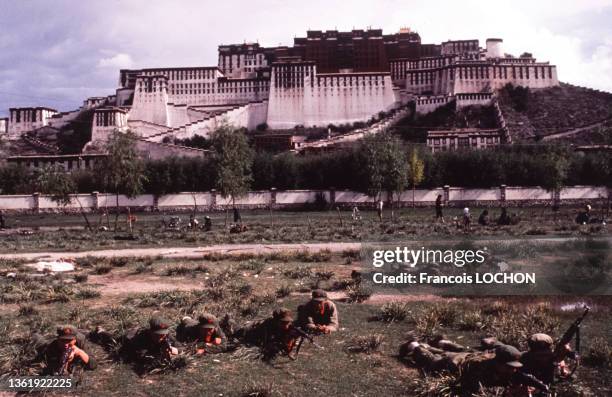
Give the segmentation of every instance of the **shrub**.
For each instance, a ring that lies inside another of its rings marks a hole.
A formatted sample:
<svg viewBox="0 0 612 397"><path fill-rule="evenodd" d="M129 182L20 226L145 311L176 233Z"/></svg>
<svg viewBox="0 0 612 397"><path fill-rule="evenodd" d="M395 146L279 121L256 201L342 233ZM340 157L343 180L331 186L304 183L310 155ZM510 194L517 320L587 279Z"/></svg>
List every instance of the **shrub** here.
<svg viewBox="0 0 612 397"><path fill-rule="evenodd" d="M482 314L479 310L473 310L471 311L466 311L460 315L459 324L459 329L466 331L477 331L482 329L486 327L486 323L485 319Z"/></svg>
<svg viewBox="0 0 612 397"><path fill-rule="evenodd" d="M596 367L612 368L612 346L606 339L599 337L595 337L591 342L586 354L584 356L584 362L590 366Z"/></svg>
<svg viewBox="0 0 612 397"><path fill-rule="evenodd" d="M256 259L252 259L242 263L237 267L242 270L247 270L253 272L253 274L260 274L265 268L265 262Z"/></svg>
<svg viewBox="0 0 612 397"><path fill-rule="evenodd" d="M392 322L400 322L406 319L410 312L409 307L407 303L395 302L384 303L378 316L379 321Z"/></svg>
<svg viewBox="0 0 612 397"><path fill-rule="evenodd" d="M83 299L81 300L97 298L101 296L100 292L92 288L82 288L76 292L75 297L78 299Z"/></svg>
<svg viewBox="0 0 612 397"><path fill-rule="evenodd" d="M371 354L378 351L383 342L384 338L382 334L371 334L373 335L361 336L355 338L347 344L346 350L351 353L362 353Z"/></svg>
<svg viewBox="0 0 612 397"><path fill-rule="evenodd" d="M21 305L18 312L20 317L21 316L30 316L38 314L37 310L33 305L29 304L24 304L26 305Z"/></svg>
<svg viewBox="0 0 612 397"><path fill-rule="evenodd" d="M369 299L372 294L372 290L369 288L362 285L352 285L346 289L347 297L348 302L353 303L361 303Z"/></svg>
<svg viewBox="0 0 612 397"><path fill-rule="evenodd" d="M113 257L112 259L111 257L110 263L112 267L123 267L128 264L128 259L123 257Z"/></svg>
<svg viewBox="0 0 612 397"><path fill-rule="evenodd" d="M276 295L278 298L282 298L286 297L290 295L292 291L292 288L288 285L283 285L276 290Z"/></svg>
<svg viewBox="0 0 612 397"><path fill-rule="evenodd" d="M173 266L166 268L165 273L166 276L185 275L189 274L195 278L196 273L206 273L210 271L205 265L200 265L193 267L182 265L176 265L178 266Z"/></svg>
<svg viewBox="0 0 612 397"><path fill-rule="evenodd" d="M320 271L315 273L315 277L319 280L329 280L336 274L332 271Z"/></svg>
<svg viewBox="0 0 612 397"><path fill-rule="evenodd" d="M310 268L306 267L295 267L297 268L285 270L283 273L284 276L291 279L300 279L307 278L312 276L312 271Z"/></svg>
<svg viewBox="0 0 612 397"><path fill-rule="evenodd" d="M106 264L101 264L94 267L94 273L100 275L107 274L111 272L112 268L110 265Z"/></svg>
<svg viewBox="0 0 612 397"><path fill-rule="evenodd" d="M276 391L276 386L273 382L265 383L259 382L255 382L245 387L243 393L242 391L241 397L272 397L281 394Z"/></svg>
<svg viewBox="0 0 612 397"><path fill-rule="evenodd" d="M77 283L82 283L87 282L88 278L88 274L84 273L74 274L74 278Z"/></svg>

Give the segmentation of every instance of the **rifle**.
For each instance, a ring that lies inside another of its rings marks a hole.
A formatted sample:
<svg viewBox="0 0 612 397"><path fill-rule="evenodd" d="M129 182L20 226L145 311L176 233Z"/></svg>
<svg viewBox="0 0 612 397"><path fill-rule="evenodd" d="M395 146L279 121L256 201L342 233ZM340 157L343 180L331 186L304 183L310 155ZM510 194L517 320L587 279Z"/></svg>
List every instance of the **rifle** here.
<svg viewBox="0 0 612 397"><path fill-rule="evenodd" d="M68 347L64 348L61 358L59 370L57 371L57 375L61 376L65 375L68 371L69 360L73 350L72 346L68 345Z"/></svg>
<svg viewBox="0 0 612 397"><path fill-rule="evenodd" d="M325 349L315 342L313 337L307 333L299 327L292 326L291 330L298 335L299 339L298 343L295 349L295 355L288 354L289 358L293 360L296 360L304 340L307 340L316 347L320 349Z"/></svg>
<svg viewBox="0 0 612 397"><path fill-rule="evenodd" d="M575 358L574 356L575 365L568 375L559 377L563 380L571 378L577 369L579 364L580 338L580 328L582 322L590 311L590 307L585 305L583 314L571 324L555 347L554 352L557 362L557 363L561 361L565 358L564 350L566 345L571 342L575 335L576 338L575 343Z"/></svg>

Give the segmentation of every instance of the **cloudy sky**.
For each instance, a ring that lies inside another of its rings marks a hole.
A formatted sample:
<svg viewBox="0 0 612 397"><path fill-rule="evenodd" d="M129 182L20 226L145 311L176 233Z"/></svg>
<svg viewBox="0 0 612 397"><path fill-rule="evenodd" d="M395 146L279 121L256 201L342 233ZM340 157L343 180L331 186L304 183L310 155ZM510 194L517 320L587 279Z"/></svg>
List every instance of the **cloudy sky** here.
<svg viewBox="0 0 612 397"><path fill-rule="evenodd" d="M304 35L307 29L325 29L382 28L386 32L396 32L400 27L407 26L419 32L424 43L437 43L450 39L480 39L482 46L486 37L503 37L506 52L518 55L527 50L538 58L558 65L559 78L563 81L612 92L612 0L417 1L413 0L353 1L311 0L210 1L206 0L20 0L0 0L0 115L7 113L8 107L44 105L63 110L75 109L86 97L112 94L116 88L119 68L216 65L218 45L254 41L266 46L282 44L290 45L294 37Z"/></svg>

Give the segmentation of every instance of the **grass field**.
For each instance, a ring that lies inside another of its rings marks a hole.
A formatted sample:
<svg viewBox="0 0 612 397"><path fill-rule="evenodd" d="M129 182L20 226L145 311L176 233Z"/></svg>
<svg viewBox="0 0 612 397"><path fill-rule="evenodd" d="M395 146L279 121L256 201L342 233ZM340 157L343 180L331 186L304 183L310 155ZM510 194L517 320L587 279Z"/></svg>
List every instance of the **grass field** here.
<svg viewBox="0 0 612 397"><path fill-rule="evenodd" d="M242 347L233 352L201 357L186 357L186 368L141 377L128 365L115 360L99 346L90 343L89 348L100 363L96 370L84 373L82 382L75 393L79 395L131 396L297 396L305 393L338 396L379 396L383 395L440 396L448 378L422 378L418 371L399 361L397 355L399 346L409 332L425 338L441 332L467 346L476 346L481 337L492 335L507 343L513 343L524 349L526 337L534 332L548 332L558 338L580 312L582 302L594 307L583 325L582 337L584 364L578 369L576 381L557 385L561 396L603 396L612 394L612 302L609 297L443 297L431 295L384 294L351 285L350 271L361 269L360 252L278 253L270 255L213 255L195 260L168 259L151 257L106 259L89 257L79 259L75 273L33 279L20 261L3 260L0 265L0 374L33 374L37 368L29 363L28 338L32 331L51 333L57 323L72 323L85 330L99 326L118 334L133 326L145 325L151 314L160 313L177 322L181 317L207 310L219 316L228 313L240 323L269 315L273 309L282 306L294 309L308 298L309 292L316 287L325 288L336 302L340 313L341 332L316 339L324 351L305 343L297 362L281 357L269 364L257 359L257 349ZM529 256L529 248L525 249L514 256ZM16 272L15 278L4 277L9 272ZM490 390L484 395L493 396L499 391ZM350 303L358 298L365 299L362 303Z"/></svg>
<svg viewBox="0 0 612 397"><path fill-rule="evenodd" d="M435 223L432 209L405 209L397 210L392 220L390 211L385 211L382 223L373 211L361 211L362 221L352 221L350 211L297 212L277 211L244 211L241 217L250 230L239 234L229 234L229 224L232 219L224 213L201 213L197 215L202 222L204 215L211 215L213 226L211 232L195 231L184 228L180 230L166 230L161 225L162 213L139 213L133 235L126 232L127 227L124 214L120 217L119 230L114 232L114 218L111 214L110 224L104 219L101 223L98 215L90 215L93 226L109 225L111 230L90 233L83 230L84 223L80 215L46 214L35 214L8 216L7 222L10 228L0 232L0 253L27 251L81 251L86 250L137 247L180 246L198 246L216 244L282 242L298 243L305 242L392 242L418 239L463 238L467 235L474 236L561 236L610 235L607 226L597 225L577 225L574 221L578 208L563 208L557 213L553 213L548 207L533 208L508 208L508 214L516 213L522 221L517 225L507 226L480 226L476 222L482 208L472 208L473 225L469 234L455 226L452 218L461 216L461 208L449 208L445 210L446 224ZM181 217L184 226L189 221L189 213L174 214ZM489 212L492 220L497 219L500 211L494 209ZM169 220L169 213L164 219Z"/></svg>

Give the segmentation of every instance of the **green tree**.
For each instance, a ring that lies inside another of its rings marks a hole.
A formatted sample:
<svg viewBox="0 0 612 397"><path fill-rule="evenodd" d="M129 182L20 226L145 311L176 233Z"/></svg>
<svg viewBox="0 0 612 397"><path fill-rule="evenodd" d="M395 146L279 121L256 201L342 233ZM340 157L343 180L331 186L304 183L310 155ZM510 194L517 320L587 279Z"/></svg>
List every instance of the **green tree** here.
<svg viewBox="0 0 612 397"><path fill-rule="evenodd" d="M552 205L554 210L556 208L557 200L557 196L560 192L565 184L568 174L570 163L567 155L559 151L552 151L546 154L542 159L542 187L553 194Z"/></svg>
<svg viewBox="0 0 612 397"><path fill-rule="evenodd" d="M412 188L413 192L412 199L413 203L413 207L415 207L415 190L417 185L421 184L424 178L424 169L425 165L423 160L421 159L417 150L413 148L411 152L409 160L408 175L408 181Z"/></svg>
<svg viewBox="0 0 612 397"><path fill-rule="evenodd" d="M78 203L80 213L85 221L87 229L91 232L92 228L86 213L77 194L77 186L75 181L60 165L43 167L36 170L32 178L32 190L45 194L50 196L51 200L64 208L71 203L73 199Z"/></svg>
<svg viewBox="0 0 612 397"><path fill-rule="evenodd" d="M408 173L408 163L406 157L405 150L400 141L395 137L388 133L383 133L365 138L360 147L360 154L362 166L362 191L379 200L383 191L390 193L393 203L393 193L398 193L402 191L406 185Z"/></svg>
<svg viewBox="0 0 612 397"><path fill-rule="evenodd" d="M129 198L132 198L142 193L144 185L148 179L145 173L145 166L140 154L137 150L136 145L136 135L129 131L124 133L116 129L109 138L105 146L107 156L104 160L97 163L97 173L102 182L102 186L108 191L115 193L116 197L116 209L114 230L117 230L118 219L119 215L119 196L123 194Z"/></svg>
<svg viewBox="0 0 612 397"><path fill-rule="evenodd" d="M223 197L231 197L233 206L235 206L235 199L245 194L250 187L253 179L252 174L252 166L254 154L252 149L249 145L245 134L241 131L229 125L222 125L211 134L212 147L214 151L213 157L214 183L216 188Z"/></svg>

